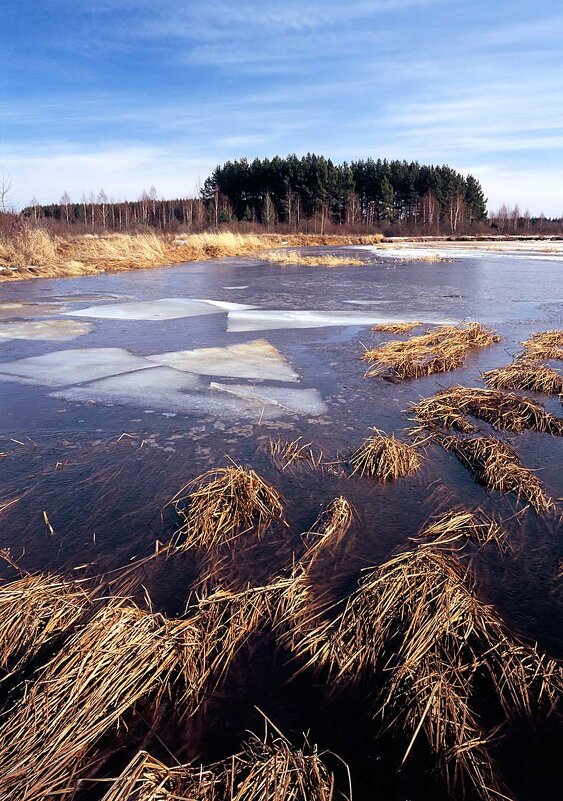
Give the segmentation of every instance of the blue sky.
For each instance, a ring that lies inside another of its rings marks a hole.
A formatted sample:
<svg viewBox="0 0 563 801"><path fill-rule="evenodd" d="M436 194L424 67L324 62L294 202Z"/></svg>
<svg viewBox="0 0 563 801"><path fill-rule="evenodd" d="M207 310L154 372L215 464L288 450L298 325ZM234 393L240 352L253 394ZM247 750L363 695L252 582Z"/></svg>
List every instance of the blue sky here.
<svg viewBox="0 0 563 801"><path fill-rule="evenodd" d="M563 215L563 4L558 0L419 0L212 0L95 0L91 3L63 0L4 0L0 32L0 162L5 174L11 176L13 202L23 205L35 196L43 202L57 201L65 190L75 199L103 188L111 198L135 198L153 183L162 197L191 194L217 163L227 159L315 151L340 161L369 155L447 164L480 177L493 209L504 201L550 215Z"/></svg>

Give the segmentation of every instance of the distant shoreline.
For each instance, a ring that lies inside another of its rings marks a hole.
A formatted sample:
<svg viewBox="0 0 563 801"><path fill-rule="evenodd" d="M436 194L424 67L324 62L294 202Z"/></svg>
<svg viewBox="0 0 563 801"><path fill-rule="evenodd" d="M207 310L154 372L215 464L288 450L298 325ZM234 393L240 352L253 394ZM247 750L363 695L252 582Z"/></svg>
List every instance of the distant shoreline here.
<svg viewBox="0 0 563 801"><path fill-rule="evenodd" d="M485 235L385 237L381 234L362 235L302 234L236 234L228 231L174 236L151 233L130 234L126 233L90 234L61 237L40 228L25 231L18 239L0 241L0 282L9 282L41 278L45 279L168 267L186 262L205 261L222 258L250 256L273 250L300 247L316 247L372 245L391 245L413 243L453 243L558 242L563 241L562 235L503 235L493 236Z"/></svg>

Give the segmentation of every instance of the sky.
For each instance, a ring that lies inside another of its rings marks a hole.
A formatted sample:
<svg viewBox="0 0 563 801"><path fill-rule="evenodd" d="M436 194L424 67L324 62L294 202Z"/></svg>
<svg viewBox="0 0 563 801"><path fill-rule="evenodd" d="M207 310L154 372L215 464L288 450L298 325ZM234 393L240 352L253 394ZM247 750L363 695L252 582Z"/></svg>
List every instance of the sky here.
<svg viewBox="0 0 563 801"><path fill-rule="evenodd" d="M65 191L75 200L101 189L112 199L134 199L154 185L161 197L191 196L217 164L232 159L317 152L338 162L365 157L416 160L422 163L446 164L480 178L492 210L505 203L550 216L563 216L563 4L557 0L393 0L125 0L4 0L0 28L0 170L11 182L11 202L19 208L35 197L42 203L57 202Z"/></svg>

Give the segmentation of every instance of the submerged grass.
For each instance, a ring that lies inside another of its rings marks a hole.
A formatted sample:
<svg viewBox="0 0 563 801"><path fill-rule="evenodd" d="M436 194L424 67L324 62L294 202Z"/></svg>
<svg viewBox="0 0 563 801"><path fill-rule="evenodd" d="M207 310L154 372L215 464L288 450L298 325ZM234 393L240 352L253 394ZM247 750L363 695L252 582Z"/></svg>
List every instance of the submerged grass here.
<svg viewBox="0 0 563 801"><path fill-rule="evenodd" d="M384 376L397 380L412 379L432 374L450 371L458 368L464 364L469 351L473 348L487 347L500 341L500 337L493 331L476 322L455 326L449 325L439 327L424 334L411 337L406 340L392 340L372 349L366 350L362 358L372 364L367 373L368 376Z"/></svg>
<svg viewBox="0 0 563 801"><path fill-rule="evenodd" d="M563 374L559 371L546 364L533 361L530 357L516 359L509 365L484 372L482 376L483 380L490 388L499 390L522 389L548 394L554 394L563 393Z"/></svg>
<svg viewBox="0 0 563 801"><path fill-rule="evenodd" d="M201 682L200 657L202 646L198 631L191 622L169 620L158 614L152 614L118 600L114 600L97 612L88 623L77 631L39 673L12 714L5 719L0 729L0 795L4 801L39 801L54 795L61 798L71 794L72 785L85 767L86 756L97 740L147 696L153 696L156 704L182 676L186 695L193 693Z"/></svg>
<svg viewBox="0 0 563 801"><path fill-rule="evenodd" d="M483 420L494 428L514 431L533 430L559 436L563 435L563 419L546 412L542 405L531 399L498 390L455 386L423 399L410 407L415 414L415 420L422 426L415 433L423 432L427 428L453 428L465 433L472 433L478 429L466 418L470 416Z"/></svg>
<svg viewBox="0 0 563 801"><path fill-rule="evenodd" d="M384 482L394 480L413 473L417 471L421 463L421 457L418 449L414 446L395 439L394 435L388 436L383 432L377 429L373 429L373 434L350 456L350 462L353 468L353 473L363 477L377 478Z"/></svg>
<svg viewBox="0 0 563 801"><path fill-rule="evenodd" d="M488 747L493 736L482 729L477 711L485 680L496 696L507 718L534 714L540 707L552 712L562 690L562 669L533 648L514 639L498 615L476 596L474 582L458 555L444 550L444 536L450 540L457 529L463 537L475 524L465 516L437 524L442 542L428 543L395 556L381 566L368 569L339 615L308 632L300 645L301 654L326 671L335 686L368 682L368 691L376 692L375 714L387 726L411 735L402 758L406 761L417 739L424 735L428 748L436 755L451 793L458 797L469 787L484 799L496 799L505 792Z"/></svg>
<svg viewBox="0 0 563 801"><path fill-rule="evenodd" d="M547 495L535 473L523 465L515 450L506 443L490 436L467 437L462 439L454 436L444 436L437 439L444 449L454 454L464 466L469 469L480 483L490 490L516 494L518 499L530 505L539 513L545 513L555 508L554 501Z"/></svg>
<svg viewBox="0 0 563 801"><path fill-rule="evenodd" d="M179 515L184 521L176 535L182 539L182 548L211 548L229 543L246 533L251 532L259 540L273 521L278 521L285 524L284 511L281 497L277 490L262 479L255 471L236 466L210 470L189 483L185 488L189 493L186 497L176 498L175 505ZM187 508L183 507L187 500Z"/></svg>

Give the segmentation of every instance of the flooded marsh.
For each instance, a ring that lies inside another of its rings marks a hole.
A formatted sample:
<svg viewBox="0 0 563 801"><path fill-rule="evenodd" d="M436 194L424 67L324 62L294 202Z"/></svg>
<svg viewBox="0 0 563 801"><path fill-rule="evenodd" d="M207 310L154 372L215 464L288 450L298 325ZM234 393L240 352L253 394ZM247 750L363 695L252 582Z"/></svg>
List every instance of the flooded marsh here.
<svg viewBox="0 0 563 801"><path fill-rule="evenodd" d="M327 265L234 258L147 271L3 284L0 296L0 651L0 796L11 801L52 797L114 800L175 798L296 801L354 799L511 798L520 801L556 797L560 777L563 593L562 579L561 358L563 319L563 253L527 243L509 248L441 244L434 261L407 247L317 248Z"/></svg>

